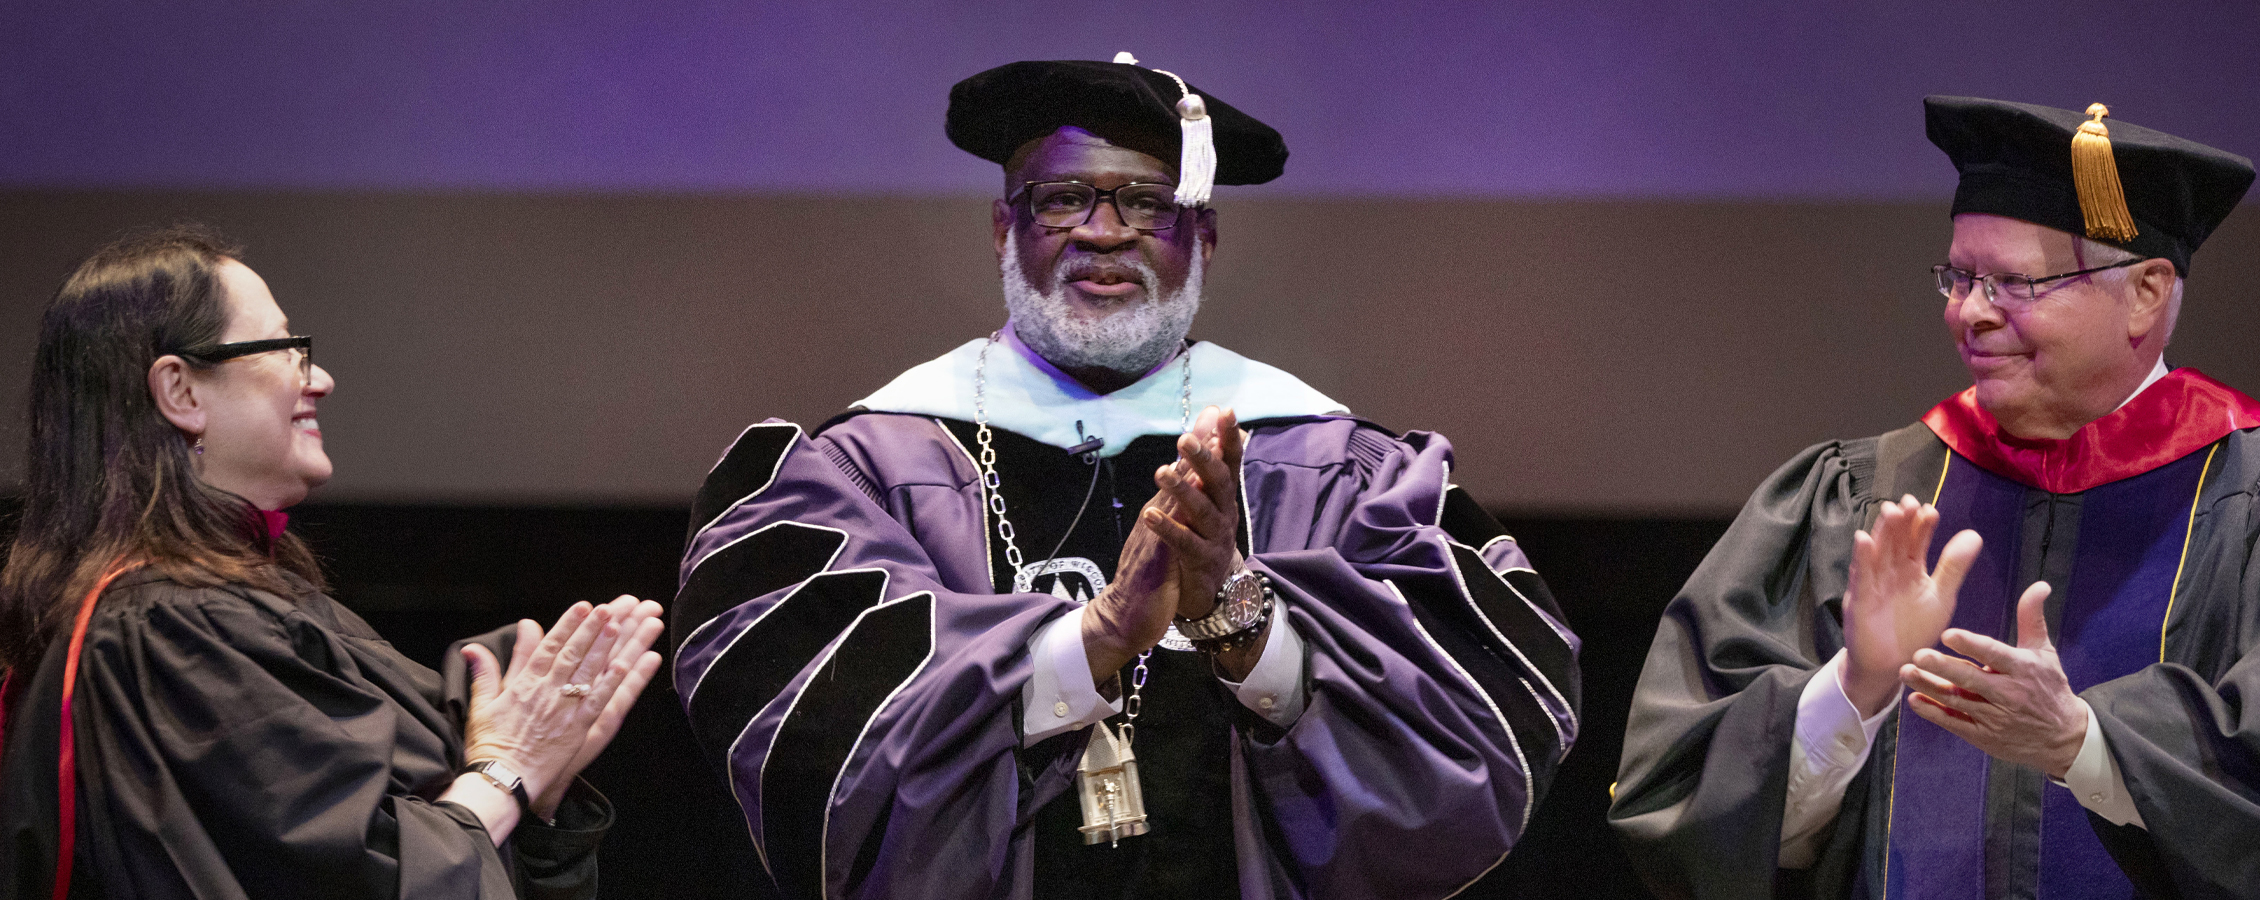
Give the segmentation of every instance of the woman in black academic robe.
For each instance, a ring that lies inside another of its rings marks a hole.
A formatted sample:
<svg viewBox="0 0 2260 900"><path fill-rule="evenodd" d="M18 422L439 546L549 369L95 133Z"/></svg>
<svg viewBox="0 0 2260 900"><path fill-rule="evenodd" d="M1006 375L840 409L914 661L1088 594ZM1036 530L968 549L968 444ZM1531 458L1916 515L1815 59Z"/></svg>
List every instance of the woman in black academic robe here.
<svg viewBox="0 0 2260 900"><path fill-rule="evenodd" d="M0 584L0 669L7 671L0 748L0 900L61 897L586 897L595 894L595 846L612 819L609 803L575 776L609 740L656 668L657 604L625 597L597 607L576 603L546 635L532 621L459 645L438 673L405 658L322 591L319 570L279 513L331 474L313 411L335 385L282 315L263 282L214 236L190 228L131 236L96 253L69 278L46 313L35 359L24 509Z"/></svg>

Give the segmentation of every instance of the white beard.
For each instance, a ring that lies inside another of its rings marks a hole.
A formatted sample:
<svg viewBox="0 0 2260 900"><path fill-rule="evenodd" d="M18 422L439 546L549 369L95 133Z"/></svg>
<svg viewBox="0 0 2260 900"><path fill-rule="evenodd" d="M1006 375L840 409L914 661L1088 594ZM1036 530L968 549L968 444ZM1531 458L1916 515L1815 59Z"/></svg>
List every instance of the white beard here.
<svg viewBox="0 0 2260 900"><path fill-rule="evenodd" d="M1061 368L1095 367L1132 375L1142 374L1169 358L1182 344L1199 309L1204 271L1203 259L1194 254L1182 287L1164 296L1157 291L1158 278L1153 268L1142 260L1123 261L1121 265L1135 270L1147 300L1092 321L1077 315L1068 294L1070 261L1063 258L1048 275L1046 289L1040 291L1028 281L1020 262L1017 235L1006 241L1001 266L1005 301L1019 338L1046 360Z"/></svg>

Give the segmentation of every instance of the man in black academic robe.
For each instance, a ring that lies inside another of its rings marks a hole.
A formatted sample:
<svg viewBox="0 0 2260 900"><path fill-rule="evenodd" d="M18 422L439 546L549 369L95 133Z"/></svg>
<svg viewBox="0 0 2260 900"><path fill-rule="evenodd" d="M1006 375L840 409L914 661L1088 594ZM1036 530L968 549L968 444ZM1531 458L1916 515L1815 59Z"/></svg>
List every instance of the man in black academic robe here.
<svg viewBox="0 0 2260 900"><path fill-rule="evenodd" d="M1611 817L1648 884L1664 897L2216 897L2260 895L2260 719L2245 716L2244 698L2260 690L2260 508L2260 403L2190 369L2168 370L2162 360L2192 253L2254 180L2249 160L2146 129L2056 109L1965 98L1927 98L1928 133L1960 171L1948 263L1934 268L1949 327L1975 384L1908 427L1874 438L1817 444L1783 466L1758 491L1664 615L1635 697Z"/></svg>

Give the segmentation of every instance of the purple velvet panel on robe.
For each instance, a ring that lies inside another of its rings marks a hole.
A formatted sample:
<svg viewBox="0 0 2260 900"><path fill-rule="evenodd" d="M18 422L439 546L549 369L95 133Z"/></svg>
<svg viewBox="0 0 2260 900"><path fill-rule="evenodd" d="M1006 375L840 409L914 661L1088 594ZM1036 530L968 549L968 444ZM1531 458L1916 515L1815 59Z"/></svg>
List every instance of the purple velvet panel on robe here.
<svg viewBox="0 0 2260 900"><path fill-rule="evenodd" d="M1886 870L1886 897L1939 900L1980 900L1985 892L1987 779L1992 760L1988 755L1930 721L1902 710L1897 718L1898 740L1892 783L1890 847ZM1928 554L1933 566L1946 541L1963 529L1976 529L1986 541L1964 581L1949 627L1999 636L2005 604L2012 606L2021 586L2016 584L2025 489L1954 456L1935 500L1941 517Z"/></svg>
<svg viewBox="0 0 2260 900"><path fill-rule="evenodd" d="M2203 450L2141 475L2090 489L2082 494L2076 550L2067 584L2059 584L2051 601L2060 605L2051 634L2071 688L2076 693L2159 662L2159 635L2180 571L2191 511L2211 454ZM2001 764L1942 728L1910 713L1900 718L1892 791L1888 897L1927 900L1976 900L1986 895L1987 867L2013 863L1988 855L1988 770ZM1930 552L1933 563L1946 540L1963 528L1977 529L1987 543L1961 592L1951 626L2017 643L2015 605L2024 588L2015 571L2028 489L1955 457L1939 494L1940 523ZM2039 898L2128 898L2134 888L2090 826L2087 812L2070 792L2054 786L2043 788L2038 838ZM1996 876L1995 883L2024 880Z"/></svg>
<svg viewBox="0 0 2260 900"><path fill-rule="evenodd" d="M728 605L684 636L673 673L702 740L719 752L763 862L789 893L845 897L1028 897L1032 879L1030 820L1045 802L1070 788L1081 739L1038 771L1022 771L1019 696L1033 669L1026 647L1036 630L1076 604L1048 594L996 594L990 586L989 541L972 456L935 419L879 413L850 416L812 437L795 435L762 480L695 530L682 567L686 585L701 582L701 568L787 522L804 534L834 530L845 539L812 577L750 597L716 593ZM1351 418L1309 418L1253 427L1242 473L1256 568L1270 577L1308 651L1308 707L1291 727L1262 736L1242 727L1234 743L1232 797L1217 797L1217 815L1231 815L1245 896L1445 897L1494 867L1523 831L1540 791L1576 735L1576 644L1511 538L1460 546L1443 528L1452 452L1443 438L1416 433L1400 439ZM885 697L846 741L795 742L794 707L816 694ZM739 645L746 634L784 648L782 622L849 622L849 636L802 660ZM811 809L778 771L847 746L820 809ZM904 603L932 605L929 635L885 635L882 615ZM839 649L857 642L888 649L889 672L873 677ZM1480 634L1433 634L1439 615L1480 624ZM734 692L751 692L760 709L724 713ZM1490 647L1482 659L1457 659L1444 644ZM820 846L813 858L783 858L785 846Z"/></svg>

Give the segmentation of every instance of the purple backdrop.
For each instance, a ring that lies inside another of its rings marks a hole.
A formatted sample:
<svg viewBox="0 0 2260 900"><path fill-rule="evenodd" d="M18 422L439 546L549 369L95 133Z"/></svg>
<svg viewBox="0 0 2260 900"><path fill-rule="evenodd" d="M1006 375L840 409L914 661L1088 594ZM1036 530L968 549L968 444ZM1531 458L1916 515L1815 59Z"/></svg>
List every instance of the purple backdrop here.
<svg viewBox="0 0 2260 900"><path fill-rule="evenodd" d="M2260 5L2247 2L1827 3L1764 0L1495 3L912 3L411 0L360 4L231 0L184 4L9 0L0 4L0 187L138 187L917 193L990 189L995 169L954 151L940 133L944 93L957 77L1018 57L1104 58L1126 48L1276 123L1295 151L1279 193L1312 196L1939 198L1951 189L1951 174L1919 134L1920 95L1964 93L2075 107L2100 99L2129 119L2251 154L2260 141Z"/></svg>

